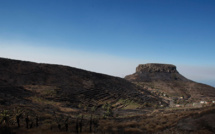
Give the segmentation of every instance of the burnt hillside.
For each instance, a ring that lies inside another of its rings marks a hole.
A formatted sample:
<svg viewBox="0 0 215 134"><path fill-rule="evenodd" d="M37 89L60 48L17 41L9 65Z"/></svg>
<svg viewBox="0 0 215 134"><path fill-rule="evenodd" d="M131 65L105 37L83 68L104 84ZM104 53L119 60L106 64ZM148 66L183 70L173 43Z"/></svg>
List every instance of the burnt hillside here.
<svg viewBox="0 0 215 134"><path fill-rule="evenodd" d="M25 95L29 96L33 93L37 93L39 92L41 96L47 99L57 101L62 101L66 102L71 106L76 106L81 103L81 104L96 105L104 104L106 102L112 102L116 101L120 99L127 99L136 101L140 103L148 102L152 103L156 103L157 99L151 96L149 92L145 90L138 87L124 79L87 71L67 66L46 64L41 64L30 62L0 58L0 82L1 98L7 99L7 97L2 97L6 95L13 96L15 101L17 97L21 97L25 98Z"/></svg>

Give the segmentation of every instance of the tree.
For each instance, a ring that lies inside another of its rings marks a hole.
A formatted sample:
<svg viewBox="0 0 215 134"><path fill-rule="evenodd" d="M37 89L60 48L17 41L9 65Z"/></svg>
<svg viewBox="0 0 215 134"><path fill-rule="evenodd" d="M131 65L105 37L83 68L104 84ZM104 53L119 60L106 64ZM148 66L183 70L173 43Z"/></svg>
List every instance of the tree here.
<svg viewBox="0 0 215 134"><path fill-rule="evenodd" d="M113 113L111 104L107 103L105 104L101 107L105 110L104 117L109 116L113 116Z"/></svg>
<svg viewBox="0 0 215 134"><path fill-rule="evenodd" d="M20 129L20 118L21 118L23 114L23 110L21 110L17 108L17 109L14 110L15 114L16 121L18 129L19 127Z"/></svg>
<svg viewBox="0 0 215 134"><path fill-rule="evenodd" d="M77 116L76 123L76 132L79 133L79 118Z"/></svg>
<svg viewBox="0 0 215 134"><path fill-rule="evenodd" d="M8 110L3 110L0 114L1 120L0 124L6 124L4 125L9 126L9 114Z"/></svg>
<svg viewBox="0 0 215 134"><path fill-rule="evenodd" d="M55 119L55 123L56 122L59 130L61 130L61 124L60 123L63 118L62 114L59 118L58 118L54 110L53 115Z"/></svg>
<svg viewBox="0 0 215 134"><path fill-rule="evenodd" d="M26 125L27 130L29 127L29 119L28 114L25 119Z"/></svg>
<svg viewBox="0 0 215 134"><path fill-rule="evenodd" d="M64 122L66 131L68 131L68 123L69 117L67 117Z"/></svg>
<svg viewBox="0 0 215 134"><path fill-rule="evenodd" d="M39 125L38 123L39 119L37 115L36 116L35 120L36 118L36 127L40 126Z"/></svg>
<svg viewBox="0 0 215 134"><path fill-rule="evenodd" d="M79 121L80 133L82 132L83 120L83 114L81 117L80 123Z"/></svg>
<svg viewBox="0 0 215 134"><path fill-rule="evenodd" d="M90 126L90 134L92 131L93 119L92 113L94 113L96 111L97 107L95 106L94 105L91 109L91 113L92 111L89 124Z"/></svg>

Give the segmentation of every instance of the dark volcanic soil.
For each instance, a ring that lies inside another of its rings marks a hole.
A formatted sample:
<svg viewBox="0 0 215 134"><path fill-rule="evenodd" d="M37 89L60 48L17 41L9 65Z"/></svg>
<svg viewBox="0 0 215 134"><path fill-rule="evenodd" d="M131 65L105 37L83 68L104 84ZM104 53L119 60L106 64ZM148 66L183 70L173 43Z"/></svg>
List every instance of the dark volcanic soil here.
<svg viewBox="0 0 215 134"><path fill-rule="evenodd" d="M156 103L157 99L152 97L149 92L143 89L139 88L133 84L121 78L106 75L87 71L71 67L58 65L42 64L35 63L8 59L0 58L0 81L1 99L6 94L11 96L18 97L28 96L32 94L32 92L41 92L43 97L57 101L67 101L72 106L76 106L79 104L98 105L106 103L108 101L112 102L116 101L120 99L125 99L134 100L140 103L149 102ZM6 102L10 104L10 101Z"/></svg>

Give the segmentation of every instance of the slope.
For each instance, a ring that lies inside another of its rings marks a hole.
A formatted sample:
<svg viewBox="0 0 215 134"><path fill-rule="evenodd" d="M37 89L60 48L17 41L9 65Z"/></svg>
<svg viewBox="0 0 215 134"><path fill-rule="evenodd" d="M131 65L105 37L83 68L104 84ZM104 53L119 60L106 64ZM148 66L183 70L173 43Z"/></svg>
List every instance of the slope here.
<svg viewBox="0 0 215 134"><path fill-rule="evenodd" d="M42 102L46 104L56 104L60 103L65 107L78 107L78 105L91 106L101 106L106 103L116 103L118 100L123 99L131 100L140 103L148 102L153 103L157 103L159 99L152 96L148 91L141 88L121 78L106 75L87 71L67 66L46 64L41 64L30 62L0 58L0 89L1 93L0 96L2 104L7 105L11 105L15 103L22 104L35 103Z"/></svg>
<svg viewBox="0 0 215 134"><path fill-rule="evenodd" d="M210 100L214 99L215 95L215 88L212 87L204 84L198 83L195 82L188 79L183 76L177 71L176 66L168 64L160 64L153 63L149 64L144 64L140 65L136 68L136 72L134 74L126 76L125 79L126 79L139 85L140 85L146 89L153 91L157 91L162 92L172 97L183 97L190 100Z"/></svg>

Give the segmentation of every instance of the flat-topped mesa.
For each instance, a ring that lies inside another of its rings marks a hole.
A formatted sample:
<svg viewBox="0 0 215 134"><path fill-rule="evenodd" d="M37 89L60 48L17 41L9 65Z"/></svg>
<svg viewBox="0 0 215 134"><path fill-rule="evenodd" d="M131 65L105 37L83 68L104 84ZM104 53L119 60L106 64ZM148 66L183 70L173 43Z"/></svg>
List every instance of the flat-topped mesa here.
<svg viewBox="0 0 215 134"><path fill-rule="evenodd" d="M144 82L161 81L190 81L183 76L176 70L176 66L175 65L167 64L149 63L147 64L141 64L136 68L136 72L135 73L131 75L128 75L124 78L126 79L133 82Z"/></svg>
<svg viewBox="0 0 215 134"><path fill-rule="evenodd" d="M146 64L140 64L136 69L137 74L139 71L140 73L147 72L151 72L149 73L158 72L171 73L175 73L177 72L176 67L175 65L167 64L150 63Z"/></svg>
<svg viewBox="0 0 215 134"><path fill-rule="evenodd" d="M162 92L168 95L173 97L174 96L178 97L183 96L188 99L189 97L193 102L192 98L196 101L207 99L205 100L212 99L215 97L215 88L202 84L197 83L192 81L188 79L182 75L176 70L176 66L169 64L165 64L151 63L149 64L141 64L136 68L136 72L130 75L125 76L125 79L138 85L138 86L142 86L151 91Z"/></svg>

